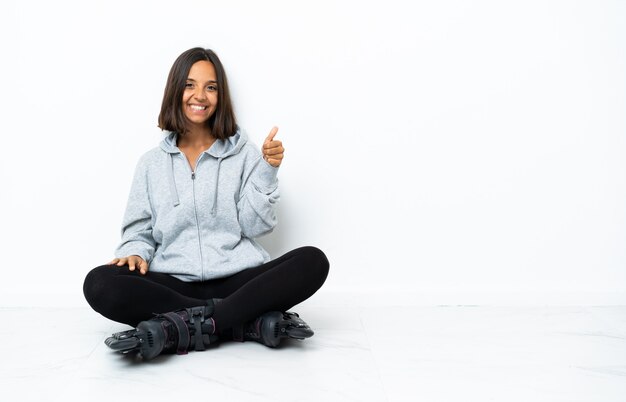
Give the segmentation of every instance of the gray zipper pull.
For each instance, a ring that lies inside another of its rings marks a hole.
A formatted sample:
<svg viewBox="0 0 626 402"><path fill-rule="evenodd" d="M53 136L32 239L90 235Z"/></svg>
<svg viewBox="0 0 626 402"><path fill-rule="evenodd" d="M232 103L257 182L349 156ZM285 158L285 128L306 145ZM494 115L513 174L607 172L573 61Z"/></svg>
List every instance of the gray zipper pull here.
<svg viewBox="0 0 626 402"><path fill-rule="evenodd" d="M195 180L195 172L192 172L192 177L191 175L192 180Z"/></svg>

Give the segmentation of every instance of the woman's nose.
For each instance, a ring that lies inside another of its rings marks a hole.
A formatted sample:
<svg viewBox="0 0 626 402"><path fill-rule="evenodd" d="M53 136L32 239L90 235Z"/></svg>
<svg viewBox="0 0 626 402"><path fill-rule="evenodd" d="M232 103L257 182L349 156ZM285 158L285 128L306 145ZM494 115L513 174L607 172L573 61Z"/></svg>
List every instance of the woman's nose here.
<svg viewBox="0 0 626 402"><path fill-rule="evenodd" d="M197 100L202 101L206 100L206 95L203 89L197 89L195 92L194 96Z"/></svg>

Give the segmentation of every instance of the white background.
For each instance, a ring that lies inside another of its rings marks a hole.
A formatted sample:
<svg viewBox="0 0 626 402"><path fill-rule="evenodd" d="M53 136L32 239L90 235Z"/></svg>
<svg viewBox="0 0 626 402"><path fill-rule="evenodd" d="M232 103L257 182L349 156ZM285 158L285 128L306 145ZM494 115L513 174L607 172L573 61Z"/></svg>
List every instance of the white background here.
<svg viewBox="0 0 626 402"><path fill-rule="evenodd" d="M626 304L626 2L614 1L424 1L414 2L392 1L202 1L3 2L0 8L2 155L0 159L0 205L1 305L70 303L83 306L82 281L89 269L109 261L117 242L133 170L140 154L157 145L162 135L156 124L167 74L177 55L194 46L214 48L226 67L240 124L258 145L275 124L287 153L279 174L282 197L277 230L261 240L274 257L301 245L315 245L327 252L332 270L320 296L352 291L374 296L390 290L410 301L429 303L535 303Z"/></svg>

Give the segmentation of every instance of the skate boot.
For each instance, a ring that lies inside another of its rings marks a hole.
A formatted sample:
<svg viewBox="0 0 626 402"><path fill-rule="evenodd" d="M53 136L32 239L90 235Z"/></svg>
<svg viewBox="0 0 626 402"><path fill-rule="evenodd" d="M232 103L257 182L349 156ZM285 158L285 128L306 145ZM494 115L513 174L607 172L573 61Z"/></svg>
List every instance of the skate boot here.
<svg viewBox="0 0 626 402"><path fill-rule="evenodd" d="M272 311L262 315L254 320L243 325L233 329L234 340L242 341L255 341L273 348L278 346L282 339L290 338L301 340L311 337L314 333L312 329L301 319L297 313L291 312L286 312Z"/></svg>
<svg viewBox="0 0 626 402"><path fill-rule="evenodd" d="M105 340L105 344L112 349L123 354L137 353L146 361L152 359L160 354L170 353L185 354L192 348L197 351L205 350L210 344L215 342L219 339L215 333L215 323L211 317L213 313L213 304L194 307L156 315L153 319L140 322L135 329L116 333Z"/></svg>

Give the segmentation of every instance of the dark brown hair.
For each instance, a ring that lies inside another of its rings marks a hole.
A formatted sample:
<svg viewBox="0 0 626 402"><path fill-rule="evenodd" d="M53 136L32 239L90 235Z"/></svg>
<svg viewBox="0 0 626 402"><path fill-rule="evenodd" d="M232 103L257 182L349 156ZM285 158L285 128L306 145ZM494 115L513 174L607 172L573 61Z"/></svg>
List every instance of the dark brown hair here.
<svg viewBox="0 0 626 402"><path fill-rule="evenodd" d="M206 123L213 136L218 139L225 139L235 134L237 127L226 76L224 69L218 57L212 50L196 47L183 52L175 61L169 73L165 89L160 113L158 119L158 127L164 130L172 131L184 136L186 132L186 119L183 112L182 98L189 72L193 64L202 60L211 62L215 69L217 77L218 99L216 110Z"/></svg>

